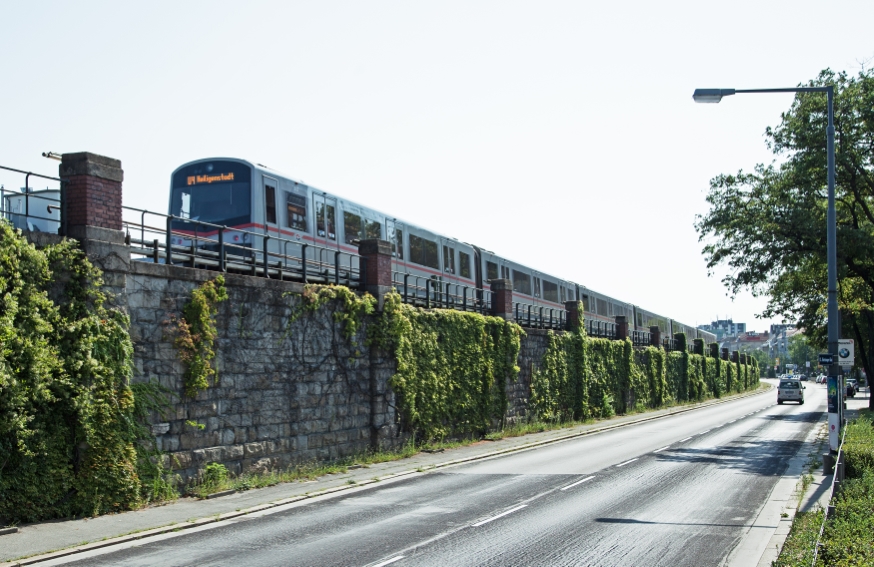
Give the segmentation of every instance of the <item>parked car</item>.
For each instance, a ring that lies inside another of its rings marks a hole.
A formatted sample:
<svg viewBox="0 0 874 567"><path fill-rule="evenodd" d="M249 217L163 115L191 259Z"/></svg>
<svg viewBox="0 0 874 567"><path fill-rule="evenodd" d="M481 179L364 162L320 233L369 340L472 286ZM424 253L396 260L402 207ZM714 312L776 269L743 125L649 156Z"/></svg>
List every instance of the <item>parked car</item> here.
<svg viewBox="0 0 874 567"><path fill-rule="evenodd" d="M777 403L782 404L786 401L796 401L800 404L804 404L804 390L806 387L798 380L790 379L780 380L778 387Z"/></svg>

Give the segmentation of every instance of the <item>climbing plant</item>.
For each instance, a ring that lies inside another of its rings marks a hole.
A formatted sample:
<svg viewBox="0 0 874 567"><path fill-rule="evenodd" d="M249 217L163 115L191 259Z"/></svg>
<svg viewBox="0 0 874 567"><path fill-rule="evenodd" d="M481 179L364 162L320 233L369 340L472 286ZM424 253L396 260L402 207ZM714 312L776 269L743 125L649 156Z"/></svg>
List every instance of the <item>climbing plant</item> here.
<svg viewBox="0 0 874 567"><path fill-rule="evenodd" d="M0 222L0 411L0 521L28 521L74 515L91 515L134 507L141 503L134 411L135 399L128 383L132 373L132 345L128 332L129 319L120 311L106 306L106 298L100 290L102 276L72 240L38 250L5 222Z"/></svg>
<svg viewBox="0 0 874 567"><path fill-rule="evenodd" d="M192 397L209 386L209 379L216 374L211 362L215 357L214 345L217 335L214 318L217 313L217 304L228 299L224 277L219 275L214 279L205 282L192 291L191 298L184 306L181 317L169 319L170 326L175 328L176 335L174 343L186 368L183 376L185 393Z"/></svg>
<svg viewBox="0 0 874 567"><path fill-rule="evenodd" d="M290 333L291 325L304 314L315 312L330 302L336 300L340 302L340 308L333 313L334 321L342 325L344 338L349 339L356 335L366 317L374 312L376 307L376 299L366 292L361 297L345 286L306 284L302 294L288 292L283 295L300 297L300 301L293 307L287 323L286 334Z"/></svg>
<svg viewBox="0 0 874 567"><path fill-rule="evenodd" d="M507 406L506 383L514 379L519 370L516 364L520 348L521 328L502 319L473 313L447 310L425 310L403 304L400 296L394 291L386 296L382 314L369 333L369 342L393 353L398 368L389 382L397 398L397 405L403 424L421 440L440 439L452 435L483 434L495 423L503 419Z"/></svg>

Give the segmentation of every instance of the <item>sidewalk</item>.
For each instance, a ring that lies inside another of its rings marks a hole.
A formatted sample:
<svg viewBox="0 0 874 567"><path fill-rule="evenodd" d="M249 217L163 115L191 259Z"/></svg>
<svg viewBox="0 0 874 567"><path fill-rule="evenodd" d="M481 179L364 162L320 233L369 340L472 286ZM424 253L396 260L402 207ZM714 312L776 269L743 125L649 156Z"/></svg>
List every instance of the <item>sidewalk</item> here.
<svg viewBox="0 0 874 567"><path fill-rule="evenodd" d="M833 475L825 474L822 462L822 454L828 451L828 438L827 413L824 413L818 425L796 457L805 461L800 474L802 478L797 480L791 493L786 489L786 497L782 498L783 504L779 524L767 546L759 562L757 567L770 567L773 561L777 559L791 528L795 515L799 512L809 512L819 508L826 509L830 501ZM860 409L866 409L869 403L870 387L865 387L855 397L846 399L845 417L848 423L857 417ZM812 479L805 491L803 483L803 475L807 473L810 463L818 463L818 468L810 472Z"/></svg>
<svg viewBox="0 0 874 567"><path fill-rule="evenodd" d="M346 473L329 475L310 481L281 484L206 500L183 498L170 503L122 513L82 519L53 521L24 525L15 532L0 536L0 562L0 567L25 565L131 540L202 525L302 500L392 479L420 474L424 471L522 450L660 418L738 399L773 392L769 389L727 397L717 400L615 418L575 427L492 441L481 441L471 445L438 453L421 453L409 458L350 469Z"/></svg>

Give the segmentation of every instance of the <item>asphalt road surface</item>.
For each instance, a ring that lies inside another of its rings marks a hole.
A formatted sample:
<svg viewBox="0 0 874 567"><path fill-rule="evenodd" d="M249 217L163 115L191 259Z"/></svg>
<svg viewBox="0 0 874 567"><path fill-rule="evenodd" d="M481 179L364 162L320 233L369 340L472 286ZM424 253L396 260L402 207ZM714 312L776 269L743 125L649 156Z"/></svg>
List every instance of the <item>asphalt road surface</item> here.
<svg viewBox="0 0 874 567"><path fill-rule="evenodd" d="M422 475L337 496L219 523L68 558L76 566L187 566L191 565L296 566L508 566L512 565L673 566L721 565L756 517L784 469L826 407L823 386L808 381L805 405L776 405L776 391L615 430Z"/></svg>

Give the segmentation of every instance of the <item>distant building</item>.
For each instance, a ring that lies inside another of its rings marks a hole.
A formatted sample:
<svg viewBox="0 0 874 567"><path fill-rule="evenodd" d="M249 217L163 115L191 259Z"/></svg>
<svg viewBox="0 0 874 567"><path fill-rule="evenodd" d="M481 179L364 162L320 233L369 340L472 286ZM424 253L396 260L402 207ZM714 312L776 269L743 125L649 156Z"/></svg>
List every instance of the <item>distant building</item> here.
<svg viewBox="0 0 874 567"><path fill-rule="evenodd" d="M702 325L697 328L712 332L717 335L717 341L721 341L727 337L734 337L746 332L746 323L735 323L730 319L725 320L717 320L708 325Z"/></svg>

